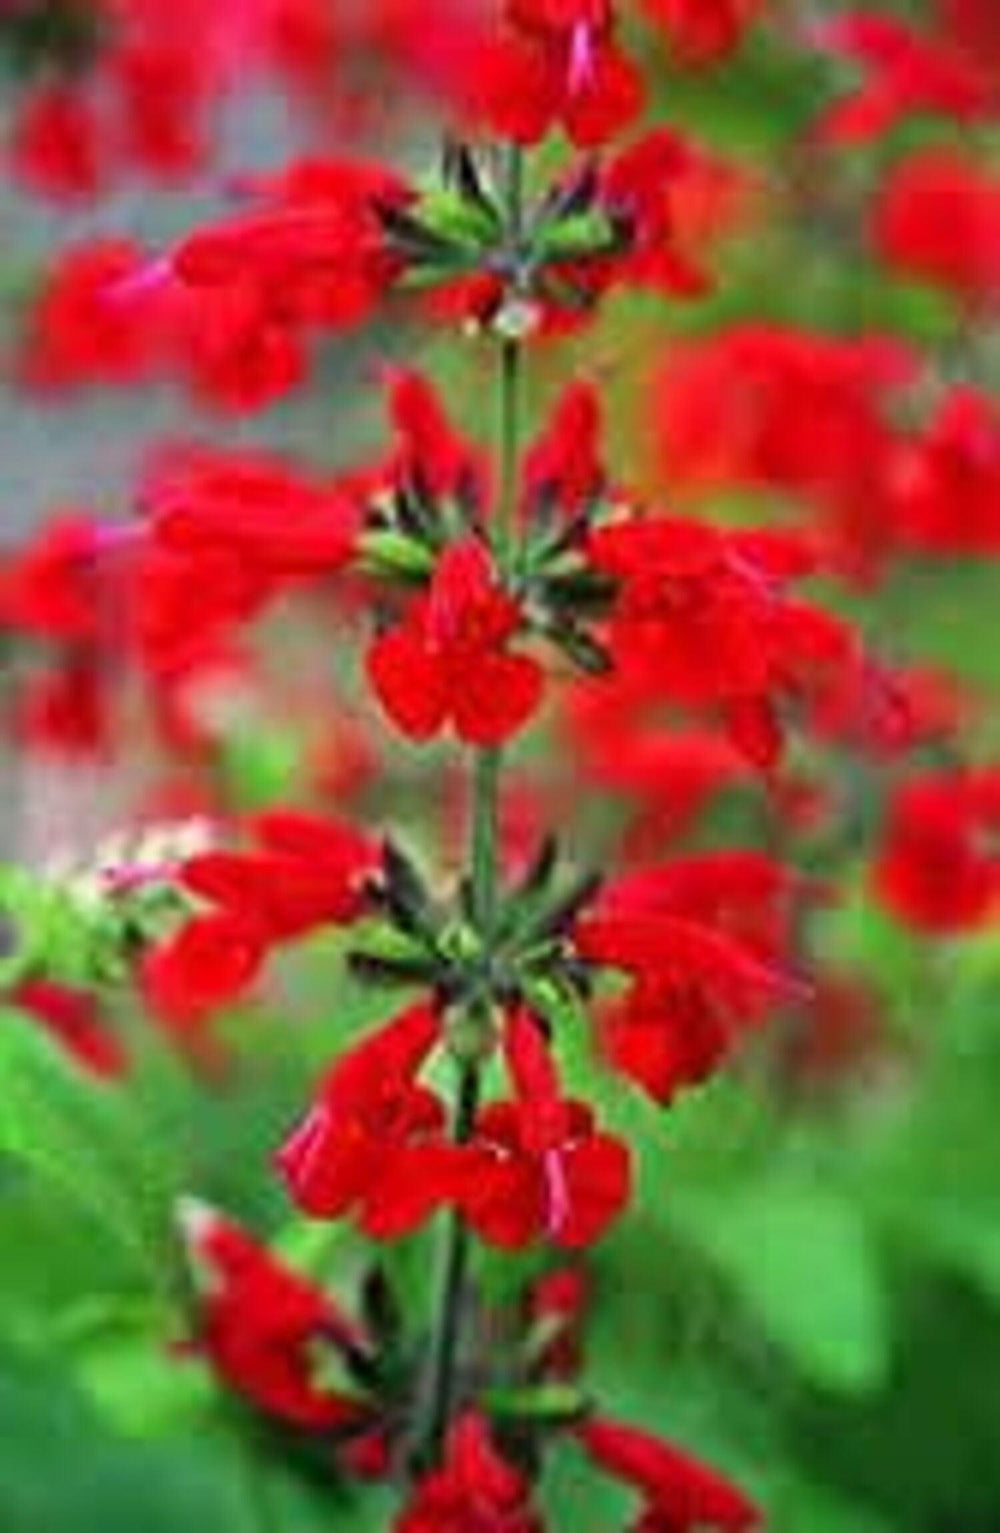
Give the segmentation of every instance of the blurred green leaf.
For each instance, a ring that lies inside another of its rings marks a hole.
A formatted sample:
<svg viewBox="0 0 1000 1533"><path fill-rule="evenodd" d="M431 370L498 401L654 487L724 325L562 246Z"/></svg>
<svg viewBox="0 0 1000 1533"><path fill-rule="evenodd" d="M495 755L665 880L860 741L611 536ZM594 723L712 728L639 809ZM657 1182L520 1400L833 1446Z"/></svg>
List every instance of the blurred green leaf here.
<svg viewBox="0 0 1000 1533"><path fill-rule="evenodd" d="M673 1221L710 1257L744 1303L753 1311L770 1340L788 1354L806 1377L822 1387L848 1391L873 1389L884 1376L889 1362L889 1316L879 1268L862 1215L852 1201L806 1172L777 1168L759 1179L745 1179L725 1193L684 1196L672 1204Z"/></svg>
<svg viewBox="0 0 1000 1533"><path fill-rule="evenodd" d="M36 1024L10 1009L0 1011L0 1152L31 1171L87 1213L162 1293L169 1290L173 1255L169 1234L174 1187L168 1153L134 1114L121 1088L91 1079L74 1066Z"/></svg>

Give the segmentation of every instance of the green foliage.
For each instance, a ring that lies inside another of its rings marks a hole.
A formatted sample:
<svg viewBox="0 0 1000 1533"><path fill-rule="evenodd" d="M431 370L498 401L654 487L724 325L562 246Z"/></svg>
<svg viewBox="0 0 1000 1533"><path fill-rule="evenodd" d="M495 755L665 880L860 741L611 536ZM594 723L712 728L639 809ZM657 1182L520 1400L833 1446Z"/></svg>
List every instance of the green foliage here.
<svg viewBox="0 0 1000 1533"><path fill-rule="evenodd" d="M744 1178L728 1190L673 1203L672 1215L681 1230L707 1255L740 1302L751 1309L765 1336L785 1354L806 1380L832 1390L864 1390L879 1384L888 1366L888 1313L878 1265L861 1212L845 1195L829 1188L821 1177L791 1161L758 1179Z"/></svg>
<svg viewBox="0 0 1000 1533"><path fill-rule="evenodd" d="M0 1169L6 1161L38 1177L40 1198L52 1194L79 1207L100 1229L102 1237L114 1243L148 1283L169 1294L173 1259L170 1237L172 1179L167 1150L154 1140L126 1097L112 1087L99 1084L82 1075L37 1026L13 1010L0 1012Z"/></svg>
<svg viewBox="0 0 1000 1533"><path fill-rule="evenodd" d="M48 879L16 866L0 865L0 917L11 926L11 950L0 959L0 987L9 987L37 969L67 984L84 987L121 978L125 971L122 953L122 929L113 909L103 902L81 898L78 889L71 884Z"/></svg>

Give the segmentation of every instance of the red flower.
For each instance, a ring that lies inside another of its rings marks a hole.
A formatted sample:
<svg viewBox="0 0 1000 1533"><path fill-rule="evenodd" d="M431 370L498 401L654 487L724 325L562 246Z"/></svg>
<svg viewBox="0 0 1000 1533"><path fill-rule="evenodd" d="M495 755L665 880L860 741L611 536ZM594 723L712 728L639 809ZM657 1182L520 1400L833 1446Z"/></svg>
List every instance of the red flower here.
<svg viewBox="0 0 1000 1533"><path fill-rule="evenodd" d="M901 539L910 547L927 554L1000 554L1000 428L995 407L986 394L960 384L947 393L935 418L921 435L901 442L890 467L888 492Z"/></svg>
<svg viewBox="0 0 1000 1533"><path fill-rule="evenodd" d="M146 1001L161 1019L180 1029L195 1025L210 1013L236 1000L256 977L267 953L265 938L257 926L230 912L193 917L170 940L144 954L141 969L141 984Z"/></svg>
<svg viewBox="0 0 1000 1533"><path fill-rule="evenodd" d="M735 745L761 768L774 766L783 745L777 705L807 698L855 656L855 643L847 625L819 608L791 598L783 589L788 580L810 571L814 562L804 540L772 531L723 532L699 522L661 517L636 517L598 529L589 540L591 559L620 583L609 634L614 663L629 684L644 685L666 702L721 712Z"/></svg>
<svg viewBox="0 0 1000 1533"><path fill-rule="evenodd" d="M75 645L92 643L98 636L101 628L96 567L100 543L100 530L82 515L62 514L49 522L12 557L7 557L0 567L0 625L37 637Z"/></svg>
<svg viewBox="0 0 1000 1533"><path fill-rule="evenodd" d="M121 1042L103 1023L96 999L91 995L44 978L24 980L8 997L9 1003L31 1014L75 1061L89 1072L101 1077L117 1078L127 1070L127 1055Z"/></svg>
<svg viewBox="0 0 1000 1533"><path fill-rule="evenodd" d="M995 916L1000 898L1000 857L992 847L1000 828L1000 769L985 768L956 775L924 775L904 783L894 795L885 842L874 869L875 885L880 898L899 919L921 931L941 934L973 930L987 924Z"/></svg>
<svg viewBox="0 0 1000 1533"><path fill-rule="evenodd" d="M686 67L715 63L730 54L739 44L755 13L763 7L764 0L642 0L643 7L653 22L663 26L678 61Z"/></svg>
<svg viewBox="0 0 1000 1533"><path fill-rule="evenodd" d="M159 356L161 309L155 286L139 275L147 258L139 245L127 240L97 239L72 246L58 256L30 310L18 361L20 376L29 386L59 389L86 384L125 384L148 375Z"/></svg>
<svg viewBox="0 0 1000 1533"><path fill-rule="evenodd" d="M206 153L199 124L199 96L205 92L205 68L193 39L177 34L169 38L138 38L117 49L111 61L120 123L118 148L130 163L166 182L178 181L197 170Z"/></svg>
<svg viewBox="0 0 1000 1533"><path fill-rule="evenodd" d="M277 1163L298 1206L313 1217L331 1219L356 1211L363 1229L374 1238L393 1238L413 1230L453 1193L456 1151L444 1140L445 1112L441 1099L414 1079L440 1038L440 1020L435 1008L419 1003L341 1055L322 1083L315 1105L278 1152Z"/></svg>
<svg viewBox="0 0 1000 1533"><path fill-rule="evenodd" d="M899 757L929 742L946 740L955 732L961 717L961 701L952 679L924 668L892 669L861 655L855 665L845 667L826 690L820 690L811 702L809 728L819 737L847 744L851 749L883 758Z"/></svg>
<svg viewBox="0 0 1000 1533"><path fill-rule="evenodd" d="M175 454L161 461L144 497L156 539L165 547L198 562L206 554L226 557L259 571L261 580L282 581L331 574L351 557L358 516L351 502L334 484L311 480L278 457L262 453L212 451L204 449Z"/></svg>
<svg viewBox="0 0 1000 1533"><path fill-rule="evenodd" d="M556 514L567 522L586 511L602 493L606 482L601 446L602 421L599 392L592 383L580 380L569 385L558 398L542 431L528 449L523 468L522 514L539 513Z"/></svg>
<svg viewBox="0 0 1000 1533"><path fill-rule="evenodd" d="M877 337L851 338L830 337L774 325L742 324L676 350L660 377L656 399L656 418L664 483L689 485L750 484L818 497L820 505L836 508L857 486L867 486L882 461L887 438L883 404L892 390L907 382L915 370L913 357L897 342Z"/></svg>
<svg viewBox="0 0 1000 1533"><path fill-rule="evenodd" d="M925 36L898 19L872 12L858 12L839 16L814 29L814 38L823 48L857 61L869 75L860 90L835 105L822 119L817 130L822 138L841 143L855 143L885 133L902 118L913 113L940 113L966 123L991 114L992 92L988 62L945 38Z"/></svg>
<svg viewBox="0 0 1000 1533"><path fill-rule="evenodd" d="M253 288L275 322L334 330L356 325L369 316L396 269L385 248L375 201L405 203L409 195L404 183L384 168L351 161L315 160L295 163L280 176L250 185L263 202L261 208L190 236L177 250L172 266L183 284L213 295L235 288Z"/></svg>
<svg viewBox="0 0 1000 1533"><path fill-rule="evenodd" d="M156 680L171 679L207 664L215 665L223 655L231 662L230 632L235 626L251 619L267 600L272 588L259 566L249 565L234 553L208 547L195 555L167 548L154 539L146 543L134 571L130 617L133 641L148 675Z"/></svg>
<svg viewBox="0 0 1000 1533"><path fill-rule="evenodd" d="M114 742L111 687L94 650L68 651L64 660L48 668L33 672L18 686L11 720L12 732L20 743L28 749L66 758L99 757L107 753Z"/></svg>
<svg viewBox="0 0 1000 1533"><path fill-rule="evenodd" d="M644 848L656 849L687 831L716 796L731 785L752 777L752 766L727 736L705 729L675 727L662 720L662 702L655 676L611 674L576 685L567 696L563 722L573 765L586 784L624 796L635 815L626 834L627 856L641 860Z"/></svg>
<svg viewBox="0 0 1000 1533"><path fill-rule="evenodd" d="M788 947L791 885L788 873L762 853L722 852L684 858L665 866L623 876L604 886L593 908L578 920L574 940L579 953L588 961L628 972L634 985L623 1001L612 1006L602 1019L604 1043L611 1062L659 1101L667 1103L680 1087L700 1083L712 1073L748 1026L759 1023L771 1007L796 995L801 988L788 971L785 955Z"/></svg>
<svg viewBox="0 0 1000 1533"><path fill-rule="evenodd" d="M710 283L692 260L680 215L685 194L722 175L722 165L669 128L652 129L628 145L609 161L601 173L600 203L616 220L623 221L629 232L628 249L614 261L615 280L655 289L670 295L694 297L703 295Z"/></svg>
<svg viewBox="0 0 1000 1533"><path fill-rule="evenodd" d="M262 850L254 852L208 852L187 860L178 872L182 886L215 908L190 920L165 944L144 955L143 980L150 1002L165 1019L182 1025L197 1021L206 1013L238 997L257 974L272 944L295 938L322 924L351 922L363 911L365 879L377 866L377 848L352 827L299 812L273 810L250 822Z"/></svg>
<svg viewBox="0 0 1000 1533"><path fill-rule="evenodd" d="M577 1435L592 1460L605 1472L625 1482L646 1498L646 1504L632 1533L748 1533L763 1526L762 1512L734 1485L717 1472L681 1450L635 1428L603 1418L594 1418L577 1428Z"/></svg>
<svg viewBox="0 0 1000 1533"><path fill-rule="evenodd" d="M56 82L32 92L21 108L15 127L10 151L15 176L33 191L61 199L89 198L95 195L101 187L103 176L101 135L95 112L88 98L68 83Z"/></svg>
<svg viewBox="0 0 1000 1533"><path fill-rule="evenodd" d="M384 709L403 732L417 740L430 739L450 722L461 740L481 746L500 744L525 725L539 704L544 676L536 660L507 652L506 645L520 626L519 604L496 583L489 553L481 542L471 536L449 547L439 558L428 592L416 599L403 620L376 639L368 654L368 676Z"/></svg>
<svg viewBox="0 0 1000 1533"><path fill-rule="evenodd" d="M614 41L614 18L610 0L506 0L504 34L489 44L473 68L467 90L475 114L485 117L496 134L530 145L559 123L575 144L594 147L614 136L639 112L644 91L639 72Z"/></svg>
<svg viewBox="0 0 1000 1533"><path fill-rule="evenodd" d="M312 1378L320 1348L359 1350L366 1344L362 1331L339 1311L326 1294L272 1256L236 1224L204 1206L188 1204L183 1213L186 1235L202 1293L194 1347L205 1354L226 1384L269 1415L302 1428L326 1431L363 1422L372 1409L363 1399L327 1389Z"/></svg>
<svg viewBox="0 0 1000 1533"><path fill-rule="evenodd" d="M563 1098L549 1050L533 1017L521 1010L509 1016L505 1037L506 1058L515 1087L516 1101L490 1103L478 1114L472 1143L466 1154L465 1180L461 1197L462 1211L481 1238L499 1246L517 1248L545 1236L565 1249L587 1245L598 1239L627 1202L631 1183L627 1148L609 1135L595 1131L593 1113L581 1103Z"/></svg>
<svg viewBox="0 0 1000 1533"><path fill-rule="evenodd" d="M968 304L994 308L1000 297L1000 178L962 153L944 149L930 149L910 155L895 166L876 206L874 238L880 257L903 273L943 287Z"/></svg>
<svg viewBox="0 0 1000 1533"><path fill-rule="evenodd" d="M307 354L301 335L285 316L274 311L273 297L255 283L235 281L217 288L184 287L172 281L163 292L164 338L162 361L167 372L180 374L197 398L223 411L240 413L264 408L299 385L307 375Z"/></svg>
<svg viewBox="0 0 1000 1533"><path fill-rule="evenodd" d="M528 1489L521 1475L501 1458L492 1443L487 1425L481 1416L471 1411L458 1418L450 1428L444 1463L419 1482L410 1503L394 1524L395 1533L542 1533L541 1519L528 1503Z"/></svg>
<svg viewBox="0 0 1000 1533"><path fill-rule="evenodd" d="M364 881L378 866L378 846L352 826L296 810L272 810L254 817L249 823L262 849L253 853L208 852L187 862L182 870L183 881L189 890L258 922L272 939L288 940L325 923L346 923L358 918L364 907Z"/></svg>
<svg viewBox="0 0 1000 1533"><path fill-rule="evenodd" d="M474 496L481 498L486 469L482 454L468 443L452 426L436 388L420 373L413 369L393 368L388 373L390 414L396 435L396 446L386 475L389 480L433 501Z"/></svg>

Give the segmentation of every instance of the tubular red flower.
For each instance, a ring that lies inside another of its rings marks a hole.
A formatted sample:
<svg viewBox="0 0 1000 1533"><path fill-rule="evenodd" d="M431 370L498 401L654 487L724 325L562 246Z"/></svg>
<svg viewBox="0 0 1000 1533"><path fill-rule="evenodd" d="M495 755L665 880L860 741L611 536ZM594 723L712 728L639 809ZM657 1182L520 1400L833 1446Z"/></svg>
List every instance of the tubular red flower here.
<svg viewBox="0 0 1000 1533"><path fill-rule="evenodd" d="M97 558L101 541L98 525L80 514L65 513L54 518L13 557L7 556L0 567L0 626L64 643L87 644L97 639L102 629L102 615L98 595Z"/></svg>
<svg viewBox="0 0 1000 1533"><path fill-rule="evenodd" d="M543 683L542 669L533 658L507 653L506 644L516 631L520 620L517 602L496 584L489 553L478 539L468 538L449 547L438 560L429 591L415 601L402 621L377 638L368 653L368 676L383 708L402 731L416 740L429 739L450 723L461 740L482 746L500 744L526 725L539 704Z"/></svg>
<svg viewBox="0 0 1000 1533"><path fill-rule="evenodd" d="M488 40L470 77L466 97L473 115L485 119L495 132L523 144L532 144L558 123L576 145L590 147L604 143L622 129L640 110L644 93L640 73L614 40L614 18L611 5L604 0L510 0L505 9L506 27L500 37Z"/></svg>
<svg viewBox="0 0 1000 1533"><path fill-rule="evenodd" d="M839 143L858 143L886 132L901 118L914 113L939 113L966 123L990 114L993 97L988 61L981 55L976 56L945 36L928 37L895 17L858 11L835 17L812 31L814 40L827 50L854 60L868 72L861 89L834 105L816 127L820 137Z"/></svg>
<svg viewBox="0 0 1000 1533"><path fill-rule="evenodd" d="M220 554L259 568L261 578L278 581L329 575L342 568L353 552L358 516L350 499L334 484L311 479L279 458L268 454L194 450L162 458L144 494L144 507L155 537L164 547L194 559L204 554Z"/></svg>
<svg viewBox="0 0 1000 1533"><path fill-rule="evenodd" d="M518 1010L507 1019L505 1053L515 1089L515 1101L489 1103L477 1117L473 1140L466 1152L460 1203L463 1213L478 1234L493 1245L516 1248L542 1237L565 1249L583 1246L597 1240L626 1204L631 1186L628 1150L616 1139L595 1129L593 1113L581 1103L562 1097L552 1057L536 1022L528 1013Z"/></svg>
<svg viewBox="0 0 1000 1533"><path fill-rule="evenodd" d="M849 626L820 608L788 596L785 583L814 567L806 542L774 532L721 532L704 523L674 518L635 516L594 531L587 546L592 562L619 582L608 638L617 669L632 684L643 684L665 701L720 713L733 741L759 768L771 769L781 753L782 735L777 706L806 700L855 658L858 646Z"/></svg>
<svg viewBox="0 0 1000 1533"><path fill-rule="evenodd" d="M1000 769L985 768L952 775L927 774L903 783L894 795L885 842L874 868L875 888L880 898L900 920L922 932L939 933L971 931L986 925L996 914L1000 897L1000 858L991 847L1000 828Z"/></svg>
<svg viewBox="0 0 1000 1533"><path fill-rule="evenodd" d="M249 821L261 850L252 852L211 851L186 860L178 872L183 886L215 908L188 921L173 937L144 955L142 977L149 1001L163 1018L181 1025L195 1023L212 1010L238 998L256 977L273 944L295 938L324 923L346 923L358 918L364 907L364 881L377 865L379 853L374 843L352 827L298 811L274 810Z"/></svg>
<svg viewBox="0 0 1000 1533"><path fill-rule="evenodd" d="M313 1377L318 1347L362 1349L366 1341L362 1329L344 1315L325 1293L280 1262L234 1222L199 1204L184 1210L184 1224L192 1261L201 1280L201 1298L194 1347L205 1354L224 1382L267 1414L301 1428L326 1431L365 1422L372 1408L363 1398L322 1387Z"/></svg>
<svg viewBox="0 0 1000 1533"><path fill-rule="evenodd" d="M892 268L950 291L964 304L989 310L1000 301L1000 179L987 168L964 154L945 149L930 149L910 155L894 167L874 210L874 241L879 254Z"/></svg>
<svg viewBox="0 0 1000 1533"><path fill-rule="evenodd" d="M33 191L62 200L89 199L100 190L104 179L100 126L92 104L79 90L67 83L57 82L31 94L22 106L15 128L10 152L14 173L22 183Z"/></svg>
<svg viewBox="0 0 1000 1533"><path fill-rule="evenodd" d="M481 491L485 474L483 455L462 438L451 424L439 393L424 375L413 369L393 368L388 370L389 410L398 441L386 474L389 480L436 500Z"/></svg>
<svg viewBox="0 0 1000 1533"><path fill-rule="evenodd" d="M6 997L9 1003L29 1013L82 1068L100 1077L119 1078L128 1069L128 1056L123 1044L102 1019L98 1003L94 995L42 978L24 980Z"/></svg>
<svg viewBox="0 0 1000 1533"><path fill-rule="evenodd" d="M440 1017L433 1007L419 1003L339 1057L322 1084L314 1106L278 1152L277 1163L296 1203L313 1217L332 1219L355 1211L364 1230L375 1238L393 1238L412 1230L452 1197L457 1153L444 1139L445 1109L437 1096L414 1080L440 1037Z"/></svg>
<svg viewBox="0 0 1000 1533"><path fill-rule="evenodd" d="M470 1410L456 1419L449 1432L444 1463L419 1481L411 1501L394 1524L395 1533L542 1533L541 1519L528 1503L529 1490L523 1478L496 1452L486 1423L480 1415Z"/></svg>
<svg viewBox="0 0 1000 1533"><path fill-rule="evenodd" d="M635 1533L696 1533L703 1529L721 1533L748 1533L763 1526L762 1513L734 1484L684 1451L645 1432L605 1418L596 1417L577 1427L577 1434L586 1451L602 1471L623 1480L646 1498L646 1506L635 1527Z"/></svg>
<svg viewBox="0 0 1000 1533"><path fill-rule="evenodd" d="M678 859L675 863L624 876L604 886L594 906L578 920L573 937L578 951L588 961L626 971L634 982L624 1001L611 1005L601 1021L608 1059L659 1101L667 1103L680 1087L699 1083L714 1071L747 1027L760 1023L772 1007L801 993L801 983L791 973L788 960L792 887L789 872L760 852L730 852Z"/></svg>
<svg viewBox="0 0 1000 1533"><path fill-rule="evenodd" d="M597 388L590 381L578 380L568 386L558 398L544 427L527 451L523 471L522 516L534 509L549 508L568 521L585 510L603 490L606 480L601 447L602 425L600 400Z"/></svg>

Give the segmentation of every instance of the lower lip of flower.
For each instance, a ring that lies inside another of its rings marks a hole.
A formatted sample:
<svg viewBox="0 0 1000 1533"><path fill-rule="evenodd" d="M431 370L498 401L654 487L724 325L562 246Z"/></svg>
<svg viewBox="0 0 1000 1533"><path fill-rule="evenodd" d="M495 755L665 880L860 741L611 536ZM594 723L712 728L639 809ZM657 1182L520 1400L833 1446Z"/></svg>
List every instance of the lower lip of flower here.
<svg viewBox="0 0 1000 1533"><path fill-rule="evenodd" d="M549 1234L556 1237L567 1222L569 1211L569 1196L564 1167L559 1152L551 1149L544 1157L544 1173L548 1197L546 1227Z"/></svg>

